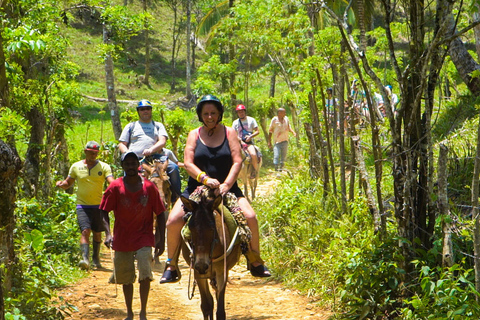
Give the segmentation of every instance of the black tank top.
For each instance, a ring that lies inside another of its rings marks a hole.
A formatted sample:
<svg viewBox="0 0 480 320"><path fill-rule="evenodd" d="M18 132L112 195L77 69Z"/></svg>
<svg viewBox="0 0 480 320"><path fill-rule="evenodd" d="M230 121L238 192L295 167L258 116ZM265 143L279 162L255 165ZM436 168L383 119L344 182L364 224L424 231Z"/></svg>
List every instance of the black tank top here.
<svg viewBox="0 0 480 320"><path fill-rule="evenodd" d="M216 179L221 183L223 183L227 177L233 164L231 153L227 136L226 127L225 129L225 137L223 141L219 146L213 147L208 147L201 141L199 131L198 132L194 154L194 164L201 170L205 172L208 176ZM191 177L189 177L187 189L185 190L184 195L188 197L196 188L201 185L201 184ZM244 197L244 196L236 181L228 192L234 193L237 197ZM201 128L197 129L201 131Z"/></svg>

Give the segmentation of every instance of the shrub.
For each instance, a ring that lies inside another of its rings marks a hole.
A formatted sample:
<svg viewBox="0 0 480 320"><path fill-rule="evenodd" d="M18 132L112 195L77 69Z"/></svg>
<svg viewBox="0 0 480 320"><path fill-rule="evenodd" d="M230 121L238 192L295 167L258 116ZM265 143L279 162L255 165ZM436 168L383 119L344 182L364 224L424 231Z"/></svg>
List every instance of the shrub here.
<svg viewBox="0 0 480 320"><path fill-rule="evenodd" d="M17 224L15 243L18 260L12 290L8 292L5 301L5 309L14 311L6 315L6 319L64 319L64 313L73 307L54 301L53 289L58 288L83 275L76 266L78 262L78 243L79 233L76 221L74 197L62 192L58 192L49 200L49 204L40 202L36 199L18 201L16 210Z"/></svg>

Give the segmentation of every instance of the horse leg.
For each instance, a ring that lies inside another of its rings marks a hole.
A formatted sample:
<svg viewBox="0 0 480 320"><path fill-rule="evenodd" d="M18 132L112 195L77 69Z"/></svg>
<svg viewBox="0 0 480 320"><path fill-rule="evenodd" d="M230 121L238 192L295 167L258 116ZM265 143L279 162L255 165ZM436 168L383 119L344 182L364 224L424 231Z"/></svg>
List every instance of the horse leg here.
<svg viewBox="0 0 480 320"><path fill-rule="evenodd" d="M251 188L252 200L256 199L255 198L255 196L257 184L258 175L255 179L252 179L251 184Z"/></svg>
<svg viewBox="0 0 480 320"><path fill-rule="evenodd" d="M204 320L213 320L213 311L214 305L213 296L211 295L208 283L208 279L196 279L201 298L201 307L204 318Z"/></svg>
<svg viewBox="0 0 480 320"><path fill-rule="evenodd" d="M226 275L223 269L223 263L221 267L221 270L217 270L215 278L216 278L217 286L216 292L217 304L217 320L225 320L227 317L225 310L225 299L226 281L228 278L228 270Z"/></svg>

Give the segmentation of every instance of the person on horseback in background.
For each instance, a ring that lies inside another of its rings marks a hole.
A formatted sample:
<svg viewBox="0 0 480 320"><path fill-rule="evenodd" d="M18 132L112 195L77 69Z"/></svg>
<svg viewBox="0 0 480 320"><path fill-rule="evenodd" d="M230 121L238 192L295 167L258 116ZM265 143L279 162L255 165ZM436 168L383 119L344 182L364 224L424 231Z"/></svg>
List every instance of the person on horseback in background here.
<svg viewBox="0 0 480 320"><path fill-rule="evenodd" d="M253 138L259 134L258 126L256 120L252 117L246 115L246 107L240 103L236 108L236 112L238 117L232 124L233 129L237 132L237 135L243 150L250 157L252 165L254 169L251 173L250 178L254 179L258 173L259 161L256 147L255 147Z"/></svg>
<svg viewBox="0 0 480 320"><path fill-rule="evenodd" d="M105 230L106 236L104 244L109 247L112 240L108 215L99 209L102 197L104 183L106 180L109 184L114 181L111 169L109 165L96 159L99 152L99 144L94 141L89 141L84 149L85 155L85 159L74 163L70 168L67 179L56 182L56 186L65 190L69 188L78 180L76 214L77 212L77 219L81 232L80 246L82 254L82 259L79 263L79 267L85 270L89 268L89 244L91 231L93 231L93 250L92 259L93 265L97 268L101 268L99 255L101 242L101 232Z"/></svg>
<svg viewBox="0 0 480 320"><path fill-rule="evenodd" d="M241 149L236 133L233 128L227 127L221 123L224 111L224 107L219 99L212 95L205 95L200 100L196 108L198 119L204 125L191 131L188 136L184 154L184 166L189 175L188 185L183 194L187 199L199 186L203 185L216 190L224 197L228 192L236 196L235 204L239 210L242 210L252 234L248 251L246 254L252 276L267 277L271 275L260 256L259 234L257 217L253 209L237 184L237 178L242 164ZM177 265L181 242L181 231L184 224L183 218L185 214L180 198L175 204L169 215L167 223L167 243L168 257L165 270L159 283L172 283L180 280L181 275Z"/></svg>
<svg viewBox="0 0 480 320"><path fill-rule="evenodd" d="M154 159L167 160L163 151L168 135L163 124L152 120L152 105L150 101L144 99L138 102L137 109L139 120L131 123L125 126L119 139L118 149L123 154L130 150L136 153L139 159L150 156ZM167 174L170 179L170 187L172 191L172 203L176 201L181 192L181 183L178 165L170 160L167 167Z"/></svg>

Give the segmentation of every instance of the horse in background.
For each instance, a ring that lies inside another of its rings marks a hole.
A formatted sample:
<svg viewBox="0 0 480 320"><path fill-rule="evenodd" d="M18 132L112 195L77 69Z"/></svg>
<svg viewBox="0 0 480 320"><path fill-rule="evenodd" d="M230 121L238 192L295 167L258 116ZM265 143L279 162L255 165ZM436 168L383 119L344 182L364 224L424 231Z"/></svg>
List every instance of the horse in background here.
<svg viewBox="0 0 480 320"><path fill-rule="evenodd" d="M242 181L243 185L244 193L245 196L250 202L255 199L256 190L258 182L259 175L263 160L260 151L256 145L255 147L257 152L258 158L258 172L256 172L255 178L251 178L252 172L254 169L253 165L252 165L250 156L247 155L245 151L242 154L242 167L239 174L238 178ZM251 197L250 199L249 195L248 190L250 187Z"/></svg>
<svg viewBox="0 0 480 320"><path fill-rule="evenodd" d="M159 159L155 159L152 163L142 162L143 176L151 181L156 185L159 192L160 196L164 203L165 207L167 211L165 215L165 223L168 216L167 214L170 209L172 205L171 200L172 196L172 192L170 188L169 176L167 174L168 159L162 163ZM165 225L158 227L155 223L155 243L161 242L165 243ZM155 251L154 260L156 264L160 264L159 255L162 253Z"/></svg>
<svg viewBox="0 0 480 320"><path fill-rule="evenodd" d="M153 182L156 185L161 197L164 202L165 207L168 211L172 205L171 201L172 193L170 186L169 177L166 172L168 164L168 159L162 163L159 159L155 159L152 163L148 163L144 162L142 165L144 176L146 178Z"/></svg>
<svg viewBox="0 0 480 320"><path fill-rule="evenodd" d="M225 303L225 294L228 277L228 271L238 262L241 251L240 245L236 239L238 230L231 232L227 222L222 221L223 215L222 195L215 196L213 190L205 188L201 193L199 202L181 196L185 211L192 212L182 233L184 240L182 244L182 250L185 261L194 269L194 277L199 289L201 297L201 308L205 320L213 320L214 300L209 288L208 279L215 291L217 304L216 320L226 320ZM230 214L226 208L224 214ZM189 236L184 236L186 231Z"/></svg>

